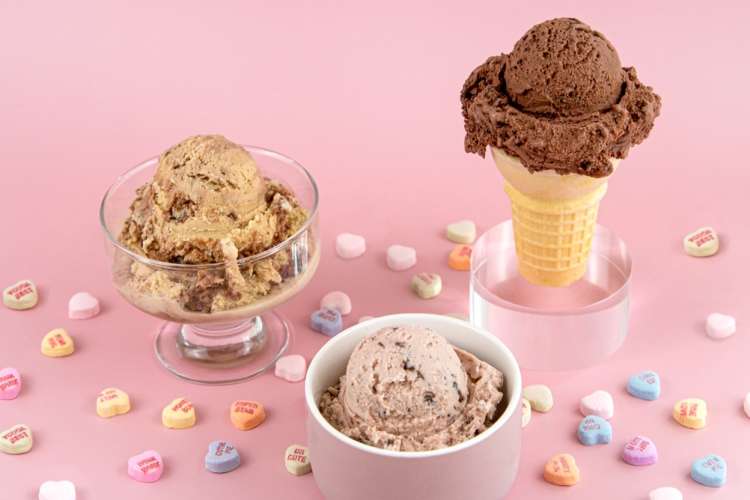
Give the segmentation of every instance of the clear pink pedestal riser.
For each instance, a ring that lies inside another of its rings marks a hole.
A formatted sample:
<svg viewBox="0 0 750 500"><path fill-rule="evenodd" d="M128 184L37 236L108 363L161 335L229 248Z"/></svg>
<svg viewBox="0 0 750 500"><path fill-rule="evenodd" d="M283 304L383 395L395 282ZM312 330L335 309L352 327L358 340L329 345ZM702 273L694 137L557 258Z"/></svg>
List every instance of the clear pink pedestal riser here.
<svg viewBox="0 0 750 500"><path fill-rule="evenodd" d="M502 340L512 351L523 369L557 370L576 369L599 363L615 352L623 343L628 331L631 261L624 242L606 227L597 224L585 276L569 287L557 288L531 285L519 274L514 244L512 221L506 221L488 230L475 243L472 258L470 292L470 318L472 323L491 332Z"/></svg>

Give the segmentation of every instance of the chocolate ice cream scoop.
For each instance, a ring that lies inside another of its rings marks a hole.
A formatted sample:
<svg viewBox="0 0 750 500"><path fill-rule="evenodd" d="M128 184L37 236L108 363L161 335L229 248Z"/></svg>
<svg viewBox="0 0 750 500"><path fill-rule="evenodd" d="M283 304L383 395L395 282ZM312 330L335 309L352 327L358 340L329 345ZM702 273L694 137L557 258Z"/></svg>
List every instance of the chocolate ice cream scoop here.
<svg viewBox="0 0 750 500"><path fill-rule="evenodd" d="M605 110L617 102L622 91L623 74L619 57L615 49L603 35L576 19L562 18L547 21L532 27L515 45L505 70L507 93L519 107L528 112L568 116L584 114Z"/></svg>

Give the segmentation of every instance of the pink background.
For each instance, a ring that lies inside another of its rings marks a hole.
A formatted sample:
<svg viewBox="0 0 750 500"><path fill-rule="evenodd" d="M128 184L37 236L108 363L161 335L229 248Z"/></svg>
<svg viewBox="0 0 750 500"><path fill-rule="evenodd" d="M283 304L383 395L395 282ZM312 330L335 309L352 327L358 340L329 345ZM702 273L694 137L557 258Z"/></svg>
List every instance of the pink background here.
<svg viewBox="0 0 750 500"><path fill-rule="evenodd" d="M301 161L317 177L322 193L321 216L325 254L318 275L306 291L282 308L297 329L291 351L310 358L327 339L307 329L305 320L325 291L347 290L356 304L347 324L360 316L410 311L458 312L467 310L468 276L446 268L449 243L440 236L445 222L472 217L483 230L509 217L509 208L492 162L464 154L458 93L466 75L489 55L508 50L530 25L562 14L579 17L605 33L617 47L624 65L636 65L641 78L663 95L663 112L649 141L634 150L611 184L599 218L629 242L635 264L631 334L622 350L600 367L565 373L525 372L526 383L545 382L553 388L557 403L552 413L535 416L525 432L522 466L511 498L645 498L652 487L676 485L690 498L745 499L750 490L749 419L741 412L741 399L750 388L747 372L750 337L743 326L750 323L747 256L750 252L747 152L748 9L743 2L562 2L529 3L520 9L495 1L448 7L426 2L309 3L283 6L280 2L236 2L210 8L206 2L186 1L160 6L114 6L104 2L0 2L0 167L2 174L0 197L0 283L3 287L23 278L37 280L42 300L34 311L16 312L0 307L0 366L16 366L24 375L25 389L16 401L0 401L0 429L27 422L35 432L36 446L27 456L0 455L1 498L32 499L43 480L66 478L77 483L80 498L320 498L311 475L292 478L281 461L288 444L305 441L303 387L266 375L244 384L219 388L184 384L160 368L151 352L151 338L159 322L129 307L112 288L96 213L102 193L120 172L194 133L222 133L235 141L275 148ZM616 398L615 439L610 446L586 448L575 442L578 398L598 388L609 389ZM420 301L407 291L410 274L387 271L383 251L391 242L417 246L420 258L417 270L442 272L448 289L435 301ZM687 477L692 459L708 453L719 453L729 461L729 484L718 491L701 487ZM546 457L562 450L575 454L583 473L580 485L567 489L547 485L540 477ZM244 462L240 469L222 477L203 471L202 458L210 440L228 438L240 449ZM126 458L147 448L160 450L168 466L161 482L151 485L136 484L126 476ZM681 236L704 224L714 224L723 238L718 256L698 261L681 253ZM252 398L266 403L270 416L263 426L244 434L231 428L227 407L236 398ZM693 395L709 403L709 426L700 432L681 428L669 419L673 402ZM199 421L194 429L172 432L159 425L161 407L178 395L196 403ZM618 459L622 444L636 433L654 438L662 458L656 466L633 468ZM135 407L128 416L103 421L93 411L98 390L113 385L129 391ZM639 401L624 394L626 376L645 368L661 372L664 395L656 402ZM71 359L48 359L38 353L41 336L56 326L67 327L80 347ZM100 296L105 310L94 321L72 322L65 317L68 297L81 289ZM736 315L740 326L737 335L720 343L707 339L701 330L704 317L714 310ZM370 251L357 261L343 262L333 253L333 238L344 230L367 236Z"/></svg>

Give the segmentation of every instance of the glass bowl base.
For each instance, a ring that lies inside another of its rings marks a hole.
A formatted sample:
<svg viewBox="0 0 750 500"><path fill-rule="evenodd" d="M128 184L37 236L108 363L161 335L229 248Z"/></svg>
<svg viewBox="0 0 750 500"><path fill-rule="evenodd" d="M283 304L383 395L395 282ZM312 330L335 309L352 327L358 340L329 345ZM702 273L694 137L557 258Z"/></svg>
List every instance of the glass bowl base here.
<svg viewBox="0 0 750 500"><path fill-rule="evenodd" d="M154 340L154 351L159 362L169 371L181 379L196 383L215 385L239 383L262 373L273 365L286 351L290 341L291 329L285 319L273 311L237 323L225 324L194 325L166 322L162 325Z"/></svg>

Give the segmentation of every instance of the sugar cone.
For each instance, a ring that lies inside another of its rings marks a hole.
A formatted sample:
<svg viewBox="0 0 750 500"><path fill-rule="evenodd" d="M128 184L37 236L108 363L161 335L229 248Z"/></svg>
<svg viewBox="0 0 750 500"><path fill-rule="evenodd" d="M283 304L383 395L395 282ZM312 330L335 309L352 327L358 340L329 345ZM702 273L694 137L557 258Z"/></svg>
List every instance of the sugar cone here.
<svg viewBox="0 0 750 500"><path fill-rule="evenodd" d="M581 278L585 272L597 218L599 203L606 193L608 177L597 178L574 174L560 175L553 171L529 172L519 160L493 147L492 152L497 166L505 179L505 190L511 200L516 251L520 274L532 284L556 287L568 286ZM615 168L618 160L612 159Z"/></svg>

